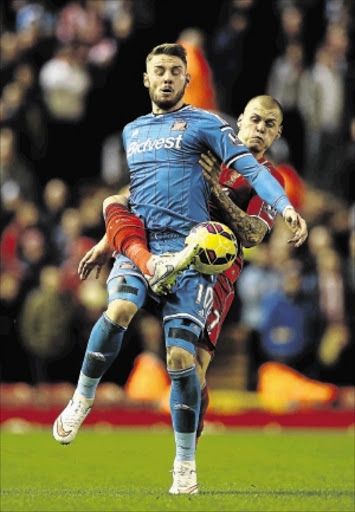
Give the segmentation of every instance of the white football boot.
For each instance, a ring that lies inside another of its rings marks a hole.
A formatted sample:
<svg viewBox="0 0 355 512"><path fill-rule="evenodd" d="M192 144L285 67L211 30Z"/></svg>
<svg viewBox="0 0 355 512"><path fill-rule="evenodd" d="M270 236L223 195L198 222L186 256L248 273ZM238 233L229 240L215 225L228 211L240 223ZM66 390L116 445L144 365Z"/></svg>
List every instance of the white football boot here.
<svg viewBox="0 0 355 512"><path fill-rule="evenodd" d="M81 425L91 410L94 400L95 399L89 399L75 392L73 396L66 407L54 422L53 427L53 436L55 440L64 445L70 444L76 436Z"/></svg>
<svg viewBox="0 0 355 512"><path fill-rule="evenodd" d="M145 274L144 276L153 292L159 295L165 295L174 286L177 275L187 268L193 261L199 249L199 245L197 244L191 244L185 247L182 251L174 253L169 252L158 255L154 255L153 263L154 267L154 274L152 275Z"/></svg>
<svg viewBox="0 0 355 512"><path fill-rule="evenodd" d="M198 494L198 489L196 469L196 461L174 461L173 478L173 483L169 491L170 494Z"/></svg>

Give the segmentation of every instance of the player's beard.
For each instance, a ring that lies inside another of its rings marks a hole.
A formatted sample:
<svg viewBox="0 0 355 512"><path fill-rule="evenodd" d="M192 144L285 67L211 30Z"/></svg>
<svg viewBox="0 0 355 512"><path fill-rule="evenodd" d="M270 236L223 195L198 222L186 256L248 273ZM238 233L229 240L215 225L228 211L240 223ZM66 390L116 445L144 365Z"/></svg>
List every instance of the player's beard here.
<svg viewBox="0 0 355 512"><path fill-rule="evenodd" d="M150 99L161 109L164 110L169 110L173 108L176 104L178 104L184 95L186 86L186 84L181 91L173 98L168 100L168 99L165 100L156 98L153 91L149 90Z"/></svg>
<svg viewBox="0 0 355 512"><path fill-rule="evenodd" d="M249 146L248 144L248 149L253 153L258 153L260 152L260 148L256 145L250 144Z"/></svg>

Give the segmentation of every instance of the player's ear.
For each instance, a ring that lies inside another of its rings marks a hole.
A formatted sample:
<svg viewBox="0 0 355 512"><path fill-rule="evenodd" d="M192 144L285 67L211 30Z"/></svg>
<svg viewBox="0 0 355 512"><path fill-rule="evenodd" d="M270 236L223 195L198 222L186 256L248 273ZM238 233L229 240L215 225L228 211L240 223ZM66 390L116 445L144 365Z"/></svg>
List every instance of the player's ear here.
<svg viewBox="0 0 355 512"><path fill-rule="evenodd" d="M283 129L283 125L280 125L278 131L276 138L277 139L279 139L281 137Z"/></svg>
<svg viewBox="0 0 355 512"><path fill-rule="evenodd" d="M236 123L238 128L240 129L241 127L241 123L244 115L242 114L240 114L238 118L237 123Z"/></svg>
<svg viewBox="0 0 355 512"><path fill-rule="evenodd" d="M148 88L149 88L149 77L147 73L145 71L143 74L143 82L145 87Z"/></svg>
<svg viewBox="0 0 355 512"><path fill-rule="evenodd" d="M190 86L189 85L191 81L191 74L187 73L186 76L186 86Z"/></svg>

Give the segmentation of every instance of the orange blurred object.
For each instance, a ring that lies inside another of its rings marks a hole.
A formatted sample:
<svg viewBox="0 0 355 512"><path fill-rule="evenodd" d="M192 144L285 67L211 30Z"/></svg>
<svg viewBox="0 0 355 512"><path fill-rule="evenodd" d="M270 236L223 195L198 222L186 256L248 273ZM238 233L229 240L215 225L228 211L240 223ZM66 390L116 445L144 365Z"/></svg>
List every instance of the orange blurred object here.
<svg viewBox="0 0 355 512"><path fill-rule="evenodd" d="M274 362L269 362L264 364L259 368L258 375L258 391L262 403L266 408L286 410L291 406L308 407L313 407L319 405L329 405L338 397L338 389L334 384L324 383L310 379L298 372L283 364Z"/></svg>
<svg viewBox="0 0 355 512"><path fill-rule="evenodd" d="M125 386L126 393L130 398L138 400L159 401L168 387L170 390L170 379L166 369L163 363L158 357L151 353L144 352L135 359L134 366Z"/></svg>
<svg viewBox="0 0 355 512"><path fill-rule="evenodd" d="M184 97L184 102L193 106L213 111L217 110L217 106L216 101L211 70L203 52L202 48L184 40L182 40L177 43L181 43L187 51L188 71L191 75L191 81L185 92Z"/></svg>
<svg viewBox="0 0 355 512"><path fill-rule="evenodd" d="M286 193L290 200L293 206L297 209L301 208L304 202L305 196L305 185L303 181L300 177L295 169L291 165L287 164L281 164L275 167L279 171L283 177L285 181L285 189Z"/></svg>

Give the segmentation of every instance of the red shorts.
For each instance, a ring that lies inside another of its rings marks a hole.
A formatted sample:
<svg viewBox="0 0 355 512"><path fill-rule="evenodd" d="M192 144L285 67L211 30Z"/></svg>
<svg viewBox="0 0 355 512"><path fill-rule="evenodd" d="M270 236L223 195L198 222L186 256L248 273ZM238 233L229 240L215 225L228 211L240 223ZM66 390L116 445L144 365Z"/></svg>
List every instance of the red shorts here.
<svg viewBox="0 0 355 512"><path fill-rule="evenodd" d="M234 275L232 280L224 273L219 275L214 289L213 300L213 306L210 314L207 320L205 329L197 345L199 347L204 349L212 356L213 356L215 349L223 324L234 298L235 294L234 283L239 275L241 269L237 267L237 275Z"/></svg>

